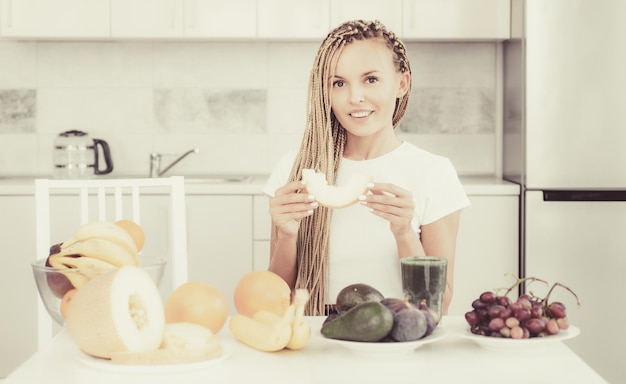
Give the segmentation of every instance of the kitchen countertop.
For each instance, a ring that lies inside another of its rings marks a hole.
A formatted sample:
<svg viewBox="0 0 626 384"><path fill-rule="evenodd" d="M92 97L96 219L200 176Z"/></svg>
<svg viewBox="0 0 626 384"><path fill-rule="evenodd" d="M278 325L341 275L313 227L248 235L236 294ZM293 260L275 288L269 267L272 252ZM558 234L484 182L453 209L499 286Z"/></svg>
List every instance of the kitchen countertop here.
<svg viewBox="0 0 626 384"><path fill-rule="evenodd" d="M244 181L225 182L223 176L203 175L187 175L186 180L186 194L193 195L213 194L218 195L263 195L262 189L267 177L266 175L258 175L246 176ZM491 176L461 176L461 181L468 195L520 195L519 185ZM34 195L34 179L42 176L0 176L0 195ZM141 177L136 175L115 175L120 178Z"/></svg>
<svg viewBox="0 0 626 384"><path fill-rule="evenodd" d="M442 337L432 342L402 353L371 354L350 350L326 339L319 333L324 317L307 317L306 321L312 326L311 342L302 349L295 351L286 350L270 353L257 351L235 340L226 324L218 334L226 354L224 358L195 369L172 369L168 372L151 372L149 367L115 371L109 362L88 360L76 347L65 329L57 334L50 343L15 370L4 380L2 384L45 383L81 384L114 383L158 384L163 383L269 383L273 384L342 383L463 383L607 383L597 373L561 341L545 342L541 340L507 340L512 343L539 342L530 348L516 347L497 351L483 348L461 335L466 326L463 316L444 316L441 326Z"/></svg>

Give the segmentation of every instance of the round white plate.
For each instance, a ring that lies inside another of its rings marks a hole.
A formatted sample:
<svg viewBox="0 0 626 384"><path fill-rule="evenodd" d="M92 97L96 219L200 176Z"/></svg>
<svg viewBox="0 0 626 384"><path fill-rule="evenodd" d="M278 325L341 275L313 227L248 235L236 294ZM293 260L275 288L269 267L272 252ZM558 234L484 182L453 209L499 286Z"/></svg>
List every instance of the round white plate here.
<svg viewBox="0 0 626 384"><path fill-rule="evenodd" d="M222 344L222 355L218 357L209 360L191 363L187 363L160 365L134 365L114 364L107 360L90 356L79 350L76 351L75 358L81 363L89 367L103 371L115 373L132 374L165 374L186 372L203 369L212 365L218 364L229 356L232 351L229 347Z"/></svg>
<svg viewBox="0 0 626 384"><path fill-rule="evenodd" d="M530 350L534 351L545 347L554 342L563 341L576 337L581 332L577 327L570 325L567 330L562 330L556 335L541 337L536 337L525 339L497 338L472 334L468 325L461 329L457 329L454 333L461 337L466 338L471 340L483 348L494 351L526 351Z"/></svg>
<svg viewBox="0 0 626 384"><path fill-rule="evenodd" d="M325 341L342 346L354 353L376 355L393 355L410 353L424 345L434 342L443 338L446 334L446 330L439 325L430 335L416 341L400 342L365 342L349 341L327 338L322 335L322 337Z"/></svg>

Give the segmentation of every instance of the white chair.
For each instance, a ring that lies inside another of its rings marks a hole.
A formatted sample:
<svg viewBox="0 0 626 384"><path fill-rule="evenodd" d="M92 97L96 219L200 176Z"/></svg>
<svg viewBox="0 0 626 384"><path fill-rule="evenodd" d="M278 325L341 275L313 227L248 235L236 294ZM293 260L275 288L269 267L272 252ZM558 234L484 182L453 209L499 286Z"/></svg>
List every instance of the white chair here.
<svg viewBox="0 0 626 384"><path fill-rule="evenodd" d="M168 261L166 268L170 273L172 287L176 287L188 281L185 188L184 177L180 176L159 178L62 180L35 179L36 227L36 259L48 257L50 246L67 238L81 225L91 221L116 221L122 219L129 219L141 224L143 228L161 226L167 229L159 229L159 233L169 233L169 238L153 239L146 231L146 244L140 256L146 253L151 240L164 244L151 248L151 252L167 252ZM52 321L41 300L38 300L38 349L51 339L54 333ZM142 212L142 201L145 208ZM147 221L142 225L142 219Z"/></svg>

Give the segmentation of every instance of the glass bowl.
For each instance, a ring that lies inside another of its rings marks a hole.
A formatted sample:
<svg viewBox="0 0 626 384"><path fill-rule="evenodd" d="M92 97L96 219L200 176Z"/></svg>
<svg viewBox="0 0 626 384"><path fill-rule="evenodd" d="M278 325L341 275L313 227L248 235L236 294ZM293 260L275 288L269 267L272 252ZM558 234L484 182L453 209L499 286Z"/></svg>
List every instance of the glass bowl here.
<svg viewBox="0 0 626 384"><path fill-rule="evenodd" d="M87 275L92 276L112 270L110 269L92 269L86 270L58 268L50 267L45 265L47 259L43 258L35 261L31 264L37 288L41 299L47 311L54 321L60 325L64 325L65 320L61 312L61 303L64 294L73 287L69 281L61 271L65 273L83 273ZM140 267L148 273L158 287L160 283L165 269L166 260L160 259L140 258Z"/></svg>

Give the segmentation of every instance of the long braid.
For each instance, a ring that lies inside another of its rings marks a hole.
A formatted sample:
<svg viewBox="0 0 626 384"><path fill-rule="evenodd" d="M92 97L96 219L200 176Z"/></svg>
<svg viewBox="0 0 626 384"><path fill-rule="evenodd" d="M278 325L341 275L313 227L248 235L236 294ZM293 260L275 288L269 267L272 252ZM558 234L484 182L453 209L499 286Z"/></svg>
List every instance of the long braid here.
<svg viewBox="0 0 626 384"><path fill-rule="evenodd" d="M355 40L378 39L386 43L393 53L394 62L399 72L411 72L404 44L378 21L355 20L344 23L329 33L318 50L309 79L309 88L307 98L307 120L304 134L299 151L290 174L289 181L300 180L302 176L302 169L309 168L324 173L329 184L334 185L347 138L346 130L341 126L331 110L330 81L343 47ZM300 226L297 244L297 273L296 288L307 288L311 295L306 310L307 315L323 315L329 268L329 231L332 211L325 207L319 207L314 214L303 219ZM406 95L397 101L392 123L395 128L406 111L410 90Z"/></svg>

